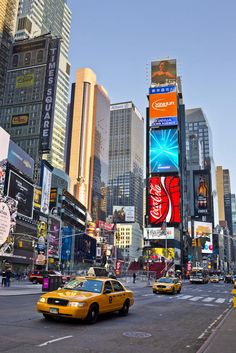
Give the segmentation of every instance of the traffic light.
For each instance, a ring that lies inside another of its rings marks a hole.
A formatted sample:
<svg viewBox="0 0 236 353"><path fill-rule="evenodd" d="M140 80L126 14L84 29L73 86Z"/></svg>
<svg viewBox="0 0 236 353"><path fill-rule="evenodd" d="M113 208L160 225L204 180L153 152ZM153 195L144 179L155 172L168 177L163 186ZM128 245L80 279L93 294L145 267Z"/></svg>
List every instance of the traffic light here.
<svg viewBox="0 0 236 353"><path fill-rule="evenodd" d="M196 247L197 246L197 242L195 241L198 239L192 239L192 247Z"/></svg>
<svg viewBox="0 0 236 353"><path fill-rule="evenodd" d="M22 240L19 240L19 247L22 248L23 247L23 243Z"/></svg>

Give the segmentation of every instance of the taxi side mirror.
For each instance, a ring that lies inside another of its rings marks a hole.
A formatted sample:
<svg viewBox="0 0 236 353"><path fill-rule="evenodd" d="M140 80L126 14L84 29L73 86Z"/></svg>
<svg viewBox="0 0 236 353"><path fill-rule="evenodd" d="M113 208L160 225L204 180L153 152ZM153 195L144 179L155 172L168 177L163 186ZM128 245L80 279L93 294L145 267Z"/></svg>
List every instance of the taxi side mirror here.
<svg viewBox="0 0 236 353"><path fill-rule="evenodd" d="M112 293L112 290L108 288L104 290L103 294L108 294Z"/></svg>

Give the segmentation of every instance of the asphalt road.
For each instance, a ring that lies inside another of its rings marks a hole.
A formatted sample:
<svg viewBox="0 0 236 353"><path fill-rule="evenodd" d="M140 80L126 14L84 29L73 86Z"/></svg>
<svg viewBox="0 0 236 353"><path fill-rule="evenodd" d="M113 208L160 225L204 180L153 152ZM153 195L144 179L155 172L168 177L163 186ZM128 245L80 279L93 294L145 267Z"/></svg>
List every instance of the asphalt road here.
<svg viewBox="0 0 236 353"><path fill-rule="evenodd" d="M145 353L168 353L172 352L179 353L189 352L196 353L201 346L220 321L231 306L232 295L231 293L232 285L221 283L217 284L193 285L187 283L183 285L181 294L174 295L166 295L152 294L152 287L137 288L133 285L135 296L135 303L127 317L121 317L116 313L100 317L95 325L87 325L79 321L71 321L59 320L52 322L47 322L34 308L39 295L27 295L6 297L2 296L0 300L0 352L17 353L59 352L72 353Z"/></svg>

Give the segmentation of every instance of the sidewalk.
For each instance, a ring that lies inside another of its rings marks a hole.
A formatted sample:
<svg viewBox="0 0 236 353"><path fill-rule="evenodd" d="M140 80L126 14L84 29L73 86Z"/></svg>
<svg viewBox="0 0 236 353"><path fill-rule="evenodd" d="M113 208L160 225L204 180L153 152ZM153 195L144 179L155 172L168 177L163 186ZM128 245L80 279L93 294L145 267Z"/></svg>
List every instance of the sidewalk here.
<svg viewBox="0 0 236 353"><path fill-rule="evenodd" d="M235 333L236 323L236 308L232 307L228 312L224 318L217 327L200 349L199 349L197 353L232 353L236 351L236 337Z"/></svg>
<svg viewBox="0 0 236 353"><path fill-rule="evenodd" d="M39 284L35 285L28 281L12 281L10 287L4 287L0 286L0 296L11 296L35 294L41 294L42 292L42 285Z"/></svg>

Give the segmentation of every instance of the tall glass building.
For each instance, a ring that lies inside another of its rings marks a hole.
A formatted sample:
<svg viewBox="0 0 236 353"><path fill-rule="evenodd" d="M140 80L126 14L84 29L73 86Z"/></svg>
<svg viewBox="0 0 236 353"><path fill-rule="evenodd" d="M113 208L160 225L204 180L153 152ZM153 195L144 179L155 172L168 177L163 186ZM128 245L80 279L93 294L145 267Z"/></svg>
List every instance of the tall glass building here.
<svg viewBox="0 0 236 353"><path fill-rule="evenodd" d="M15 27L16 21L17 12L18 0L0 0L0 106L2 103L3 95L5 78L6 76L11 44L12 44Z"/></svg>
<svg viewBox="0 0 236 353"><path fill-rule="evenodd" d="M144 119L134 104L131 101L112 105L111 106L110 134L109 155L109 178L108 201L107 207L109 216L113 214L113 206L135 206L135 222L137 222L141 225L143 225L143 191L144 177L143 173L144 161Z"/></svg>
<svg viewBox="0 0 236 353"><path fill-rule="evenodd" d="M105 88L97 84L95 72L88 68L82 68L76 71L76 81L72 86L70 109L70 115L68 127L68 136L66 166L67 172L71 178L70 192L86 207L93 220L106 220L107 198L108 170L109 137L110 125L110 100Z"/></svg>
<svg viewBox="0 0 236 353"><path fill-rule="evenodd" d="M20 0L19 3L17 25L15 38L16 42L22 43L22 39L33 39L48 33L54 38L61 38L61 45L58 63L57 82L55 96L54 113L52 139L52 144L50 150L35 160L38 161L41 157L49 161L55 167L61 169L65 169L64 156L65 140L65 136L67 117L67 111L68 97L70 85L70 65L68 61L68 57L71 23L71 12L67 5L67 0ZM31 143L27 146L31 149L30 145L34 145L34 137L30 133L25 136L23 131L20 136ZM37 60L30 64L37 64ZM33 158L32 151L28 151ZM22 109L25 109L24 104L22 104ZM33 103L39 103L34 99ZM7 129L11 133L11 130Z"/></svg>

